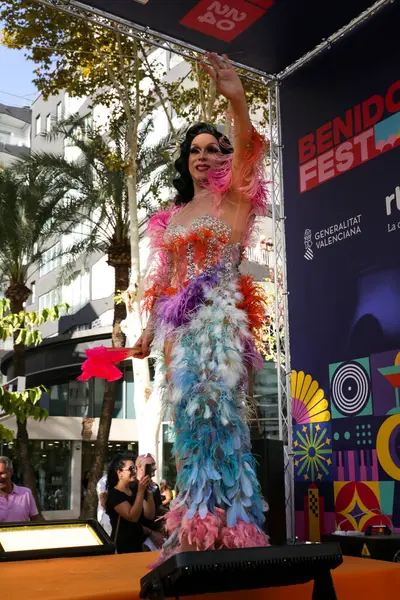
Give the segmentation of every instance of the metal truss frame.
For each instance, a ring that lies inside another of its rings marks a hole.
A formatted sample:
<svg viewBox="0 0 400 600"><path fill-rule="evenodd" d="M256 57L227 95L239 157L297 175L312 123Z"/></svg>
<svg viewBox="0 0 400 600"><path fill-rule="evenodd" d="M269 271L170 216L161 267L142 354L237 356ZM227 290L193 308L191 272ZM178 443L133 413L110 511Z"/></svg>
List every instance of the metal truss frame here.
<svg viewBox="0 0 400 600"><path fill-rule="evenodd" d="M280 86L282 82L338 42L352 33L360 26L397 0L376 0L376 2L357 17L279 73L269 74L233 61L234 65L245 73L244 78L268 85L268 98L270 121L269 126L271 185L271 204L274 238L275 257L274 276L277 368L279 425L279 438L284 442L285 452L285 494L288 537L294 539L294 481L292 439L291 393L290 381L291 373L289 337L288 302L288 294L286 270L285 221L284 203L282 145L282 128L280 106ZM75 18L79 18L96 25L172 52L191 60L198 60L193 54L201 54L204 50L188 43L123 19L87 5L77 0L32 0L48 8L56 9Z"/></svg>
<svg viewBox="0 0 400 600"><path fill-rule="evenodd" d="M289 337L288 298L286 270L285 225L282 152L282 137L279 86L277 81L269 85L268 94L269 116L269 153L271 176L271 207L273 226L273 236L275 256L274 272L275 318L276 362L278 394L279 428L279 438L284 444L285 468L285 493L287 532L289 538L294 538L294 483L292 441L292 422L290 376L290 354Z"/></svg>
<svg viewBox="0 0 400 600"><path fill-rule="evenodd" d="M148 27L133 23L115 15L113 15L80 2L76 0L33 0L34 2L43 6L57 10L74 18L78 18L87 22L93 25L100 26L111 31L142 42L172 52L192 61L200 61L200 55L204 54L204 49L198 47L153 30ZM243 72L243 77L254 82L266 84L275 79L275 77L257 69L242 64L233 60L232 64Z"/></svg>

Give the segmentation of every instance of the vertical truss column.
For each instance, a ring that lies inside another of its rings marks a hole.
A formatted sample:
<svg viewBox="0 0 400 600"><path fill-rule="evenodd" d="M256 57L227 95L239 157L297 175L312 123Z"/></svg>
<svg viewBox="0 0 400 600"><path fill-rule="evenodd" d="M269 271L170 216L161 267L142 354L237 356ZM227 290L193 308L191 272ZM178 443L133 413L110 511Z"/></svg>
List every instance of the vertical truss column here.
<svg viewBox="0 0 400 600"><path fill-rule="evenodd" d="M279 81L269 86L269 126L271 182L271 203L275 254L274 277L275 307L275 323L278 395L279 425L279 438L283 441L285 450L285 491L287 526L287 534L289 538L294 538L294 480L292 446L292 421L290 379L290 359L289 338L288 299L286 267L285 225L282 160L281 122L279 88Z"/></svg>

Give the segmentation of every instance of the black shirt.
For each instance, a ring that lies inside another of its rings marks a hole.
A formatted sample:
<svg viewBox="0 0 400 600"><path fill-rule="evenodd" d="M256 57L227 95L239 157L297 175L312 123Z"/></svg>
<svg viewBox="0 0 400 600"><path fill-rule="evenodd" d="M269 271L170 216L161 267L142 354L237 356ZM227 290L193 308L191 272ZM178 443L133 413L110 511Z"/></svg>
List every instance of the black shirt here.
<svg viewBox="0 0 400 600"><path fill-rule="evenodd" d="M144 517L143 512L140 518L140 522L143 526L148 528L152 530L156 530L161 528L157 526L162 524L157 521L157 517L159 516L158 509L162 505L161 494L159 486L155 482L151 482L150 488L153 495L154 502L155 506L155 513L156 511L155 519L149 520ZM147 496L147 491L146 494Z"/></svg>
<svg viewBox="0 0 400 600"><path fill-rule="evenodd" d="M106 501L106 511L110 518L112 529L111 538L116 544L118 554L134 552L141 552L145 537L142 526L139 522L131 522L121 517L116 541L115 538L119 514L115 511L115 507L126 501L132 506L136 498L138 487L138 481L132 485L132 497L115 488L108 491ZM143 510L141 517L143 519Z"/></svg>

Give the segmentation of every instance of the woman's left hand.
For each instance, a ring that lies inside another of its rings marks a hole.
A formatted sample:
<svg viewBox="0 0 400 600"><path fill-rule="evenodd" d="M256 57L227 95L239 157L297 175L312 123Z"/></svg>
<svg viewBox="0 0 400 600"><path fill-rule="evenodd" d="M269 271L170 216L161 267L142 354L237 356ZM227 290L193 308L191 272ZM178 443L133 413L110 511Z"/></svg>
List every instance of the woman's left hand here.
<svg viewBox="0 0 400 600"><path fill-rule="evenodd" d="M215 80L217 89L227 100L232 101L244 97L244 90L239 76L226 55L223 55L222 59L218 57L216 53L206 53L205 55L209 63L209 65L203 61L201 63L202 68Z"/></svg>

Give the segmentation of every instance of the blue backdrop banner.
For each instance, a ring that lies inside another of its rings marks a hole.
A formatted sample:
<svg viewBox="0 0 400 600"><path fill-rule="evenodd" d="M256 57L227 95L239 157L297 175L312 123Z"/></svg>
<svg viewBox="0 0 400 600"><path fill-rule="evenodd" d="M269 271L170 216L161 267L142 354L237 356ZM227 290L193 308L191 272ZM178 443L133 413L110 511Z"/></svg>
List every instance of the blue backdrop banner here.
<svg viewBox="0 0 400 600"><path fill-rule="evenodd" d="M291 344L296 522L297 534L302 538L318 540L321 534L338 528L363 531L369 525L383 522L400 529L400 51L398 41L400 9L396 4L283 82L281 91L288 278Z"/></svg>

